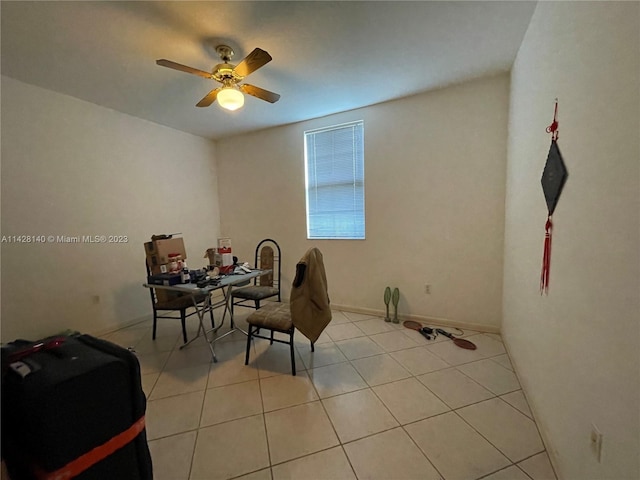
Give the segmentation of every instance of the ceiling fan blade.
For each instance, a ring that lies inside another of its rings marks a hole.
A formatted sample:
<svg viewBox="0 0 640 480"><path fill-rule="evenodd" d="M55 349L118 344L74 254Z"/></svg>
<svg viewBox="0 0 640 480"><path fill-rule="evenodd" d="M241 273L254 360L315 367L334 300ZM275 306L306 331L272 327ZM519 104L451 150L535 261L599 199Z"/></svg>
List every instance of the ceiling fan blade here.
<svg viewBox="0 0 640 480"><path fill-rule="evenodd" d="M234 72L241 77L245 77L272 60L272 57L265 51L259 48L256 48L248 55L234 68Z"/></svg>
<svg viewBox="0 0 640 480"><path fill-rule="evenodd" d="M248 94L271 103L275 103L280 99L280 95L275 93L252 85L247 84L243 84L238 86L244 93Z"/></svg>
<svg viewBox="0 0 640 480"><path fill-rule="evenodd" d="M183 65L169 60L164 59L160 59L156 61L157 66L158 65L170 68L184 72L200 76L208 79L212 79L212 74L204 71Z"/></svg>
<svg viewBox="0 0 640 480"><path fill-rule="evenodd" d="M218 86L218 88L212 90L203 98L195 105L198 107L207 107L211 105L216 99L217 95L222 88Z"/></svg>

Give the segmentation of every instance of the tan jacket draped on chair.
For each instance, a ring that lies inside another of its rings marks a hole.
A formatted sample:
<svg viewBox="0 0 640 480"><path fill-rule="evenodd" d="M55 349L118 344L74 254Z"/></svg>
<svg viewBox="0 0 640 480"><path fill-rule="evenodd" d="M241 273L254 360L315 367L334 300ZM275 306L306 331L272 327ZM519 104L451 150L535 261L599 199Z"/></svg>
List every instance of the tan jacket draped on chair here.
<svg viewBox="0 0 640 480"><path fill-rule="evenodd" d="M318 248L313 247L308 250L298 263L296 269L296 277L293 284L290 296L290 309L293 325L312 342L316 341L332 318L327 287L327 282L322 253Z"/></svg>

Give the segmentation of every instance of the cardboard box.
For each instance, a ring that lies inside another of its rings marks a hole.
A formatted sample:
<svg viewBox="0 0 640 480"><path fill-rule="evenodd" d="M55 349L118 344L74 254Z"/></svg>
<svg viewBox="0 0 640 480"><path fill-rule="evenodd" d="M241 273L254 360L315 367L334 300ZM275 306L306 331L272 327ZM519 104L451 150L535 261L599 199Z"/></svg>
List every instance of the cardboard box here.
<svg viewBox="0 0 640 480"><path fill-rule="evenodd" d="M169 263L168 255L172 253L179 253L184 261L187 258L184 243L181 237L159 240L144 243L147 260L147 264L151 267L157 266Z"/></svg>
<svg viewBox="0 0 640 480"><path fill-rule="evenodd" d="M203 258L208 258L209 264L210 265L217 265L215 264L216 258L216 249L214 248L210 248L206 250Z"/></svg>
<svg viewBox="0 0 640 480"><path fill-rule="evenodd" d="M225 238L218 238L218 248L220 249L224 248L229 249L229 254L231 251L231 238L227 237L223 237Z"/></svg>
<svg viewBox="0 0 640 480"><path fill-rule="evenodd" d="M210 265L221 267L233 265L233 258L230 248L221 248L215 249L210 247L205 253L204 258L208 258Z"/></svg>
<svg viewBox="0 0 640 480"><path fill-rule="evenodd" d="M221 254L222 260L222 266L224 267L233 265L233 257L231 253L223 253Z"/></svg>
<svg viewBox="0 0 640 480"><path fill-rule="evenodd" d="M233 265L233 256L231 252L231 247L218 247L217 253L221 258L219 266L216 262L217 266L227 267Z"/></svg>
<svg viewBox="0 0 640 480"><path fill-rule="evenodd" d="M153 265L149 266L151 273L151 274L156 275L166 273L168 273L169 268L169 264L162 264L158 265Z"/></svg>

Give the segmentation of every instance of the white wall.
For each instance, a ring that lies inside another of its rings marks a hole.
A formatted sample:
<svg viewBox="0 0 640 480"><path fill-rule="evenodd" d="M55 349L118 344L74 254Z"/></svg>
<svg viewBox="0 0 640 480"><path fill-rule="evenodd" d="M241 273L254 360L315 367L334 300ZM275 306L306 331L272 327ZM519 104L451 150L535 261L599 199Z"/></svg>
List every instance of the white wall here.
<svg viewBox="0 0 640 480"><path fill-rule="evenodd" d="M640 5L636 2L539 2L512 71L506 207L503 335L561 479L640 479L639 452L640 361L638 345L640 321L640 225L639 221L640 203L640 93ZM540 296L538 287L542 256L546 208L540 181L551 137L544 130L552 122L554 98L559 98L559 145L570 175L553 217L554 223L549 296ZM603 463L597 463L590 450L590 430L593 422L604 435Z"/></svg>
<svg viewBox="0 0 640 480"><path fill-rule="evenodd" d="M318 246L324 253L332 304L381 313L384 309L383 293L386 286L400 287L400 314L444 319L451 322L498 330L501 318L504 200L509 79L507 74L340 114L218 141L217 154L220 182L221 220L222 233L233 238L234 253L252 262L254 247L261 238L271 237L280 242L284 255L283 270L286 298L296 263L309 246ZM366 241L312 240L306 239L303 139L304 130L338 124L363 118L365 127L365 169ZM432 295L424 294L424 283L432 284Z"/></svg>
<svg viewBox="0 0 640 480"><path fill-rule="evenodd" d="M143 243L154 233L183 232L191 266L203 266L202 256L206 247L214 244L219 234L219 215L214 144L208 140L135 118L92 104L25 84L2 76L2 220L2 236L23 235L123 235L128 237L128 243L101 244L25 243L2 243L2 342L20 337L36 339L68 328L88 333L100 333L148 316L151 312L148 291L141 286L145 279Z"/></svg>

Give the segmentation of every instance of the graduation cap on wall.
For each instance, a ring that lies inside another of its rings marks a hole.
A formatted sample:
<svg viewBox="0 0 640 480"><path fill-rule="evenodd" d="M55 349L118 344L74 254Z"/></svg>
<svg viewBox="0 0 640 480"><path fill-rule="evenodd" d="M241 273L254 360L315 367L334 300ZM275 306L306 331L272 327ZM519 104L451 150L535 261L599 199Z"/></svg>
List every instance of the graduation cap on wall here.
<svg viewBox="0 0 640 480"><path fill-rule="evenodd" d="M551 144L541 179L541 183L548 209L548 215L545 227L545 236L543 258L543 263L540 281L540 293L548 293L551 251L551 237L553 225L551 219L556 207L561 193L568 176L568 173L557 143L558 135L558 130L557 111L558 103L556 98L553 123L546 129L547 133L552 133L552 139Z"/></svg>

